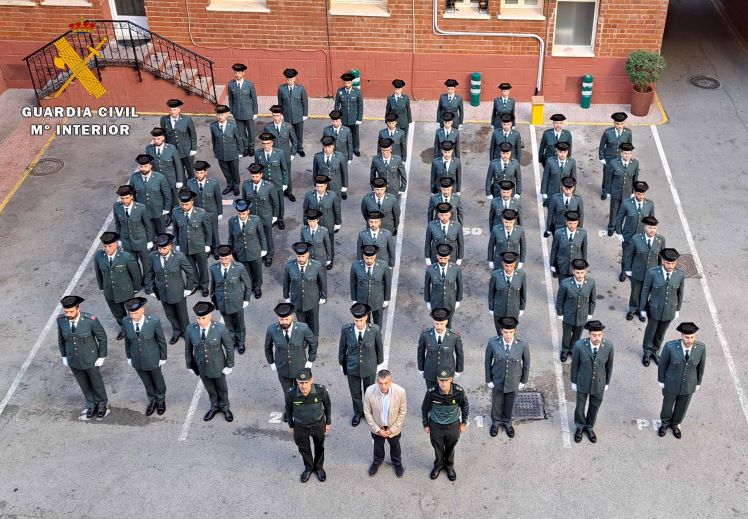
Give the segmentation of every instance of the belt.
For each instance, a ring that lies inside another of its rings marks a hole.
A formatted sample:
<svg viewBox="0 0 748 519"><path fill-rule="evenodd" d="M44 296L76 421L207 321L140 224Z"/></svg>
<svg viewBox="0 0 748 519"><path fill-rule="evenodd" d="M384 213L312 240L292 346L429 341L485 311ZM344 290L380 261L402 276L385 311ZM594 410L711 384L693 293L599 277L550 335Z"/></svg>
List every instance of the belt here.
<svg viewBox="0 0 748 519"><path fill-rule="evenodd" d="M382 430L387 431L389 428L389 426L381 426L381 428Z"/></svg>

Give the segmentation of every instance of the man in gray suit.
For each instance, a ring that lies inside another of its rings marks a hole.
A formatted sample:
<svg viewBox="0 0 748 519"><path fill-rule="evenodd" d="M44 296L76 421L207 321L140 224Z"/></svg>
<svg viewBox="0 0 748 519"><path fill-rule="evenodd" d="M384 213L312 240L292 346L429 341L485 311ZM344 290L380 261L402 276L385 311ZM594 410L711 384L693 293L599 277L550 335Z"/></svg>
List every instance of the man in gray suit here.
<svg viewBox="0 0 748 519"><path fill-rule="evenodd" d="M267 327L264 343L264 351L266 359L272 370L276 371L281 385L283 396L295 385L297 373L304 368L311 368L316 358L317 346L317 339L305 322L294 321L294 305L289 303L281 303L275 306L274 311L277 317L277 322ZM284 413L284 421L288 421L289 416Z"/></svg>
<svg viewBox="0 0 748 519"><path fill-rule="evenodd" d="M273 121L265 125L263 131L274 135L276 144L279 149L283 151L286 162L286 167L288 174L288 182L287 189L284 190L284 195L288 198L290 202L295 202L296 198L293 194L291 168L291 164L295 158L298 140L292 125L283 120L282 107L276 104L270 107Z"/></svg>
<svg viewBox="0 0 748 519"><path fill-rule="evenodd" d="M447 326L451 328L451 320L455 312L460 306L463 296L463 281L461 269L454 263L450 261L452 246L448 244L441 244L436 247L437 262L426 268L424 287L424 300L429 313L434 308L445 308L450 312Z"/></svg>
<svg viewBox="0 0 748 519"><path fill-rule="evenodd" d="M407 133L398 128L398 115L394 113L389 113L385 116L386 128L379 131L378 138L379 143L383 139L387 138L391 140L392 144L392 154L395 156L400 157L403 163L407 160Z"/></svg>
<svg viewBox="0 0 748 519"><path fill-rule="evenodd" d="M578 227L580 216L578 212L570 210L566 212L566 227L555 231L552 244L549 263L551 272L559 279L559 284L565 279L573 275L572 266L572 261L576 259L582 259L586 260L587 254L587 234L585 230Z"/></svg>
<svg viewBox="0 0 748 519"><path fill-rule="evenodd" d="M583 326L589 333L588 338L577 340L573 346L570 376L572 390L576 392L576 405L574 415L574 420L576 427L574 438L576 444L580 442L585 431L591 443L595 443L597 439L594 428L598 411L610 383L613 368L614 350L612 342L603 338L603 331L605 327L600 321L593 320L588 322Z"/></svg>
<svg viewBox="0 0 748 519"><path fill-rule="evenodd" d="M152 171L151 162L154 158L147 154L140 154L135 158L139 169L130 176L129 185L133 188L136 201L146 206L148 218L151 220L155 233L164 233L166 227L165 218L171 212L172 204L172 191L165 177L160 173Z"/></svg>
<svg viewBox="0 0 748 519"><path fill-rule="evenodd" d="M613 236L615 229L615 220L622 202L630 197L633 191L633 186L638 180L639 168L639 164L638 160L632 158L634 146L629 143L621 143L620 148L620 157L610 160L611 172L610 201L610 208L608 226L608 236Z"/></svg>
<svg viewBox="0 0 748 519"><path fill-rule="evenodd" d="M510 316L499 317L500 331L498 335L490 338L486 347L484 364L485 380L488 386L492 390L491 423L490 434L493 438L498 435L499 427L504 427L509 438L513 438L516 434L512 424L512 413L517 392L524 389L529 377L530 359L530 352L528 343L516 336L517 319Z"/></svg>
<svg viewBox="0 0 748 519"><path fill-rule="evenodd" d="M658 353L667 330L672 320L678 319L683 300L685 279L685 275L682 269L677 268L678 251L673 248L663 248L660 253L662 267L654 267L647 271L641 291L639 307L641 317L648 315L649 319L644 333L642 362L645 367L649 366L649 357L652 357L656 364L659 364Z"/></svg>
<svg viewBox="0 0 748 519"><path fill-rule="evenodd" d="M340 205L340 199L336 193L328 191L329 177L323 175L319 175L314 178L315 185L315 189L306 193L303 204L304 215L310 209L316 209L322 212L320 219L320 224L334 233L330 235L330 243L331 253L334 258L335 252L335 247L334 234L340 230L342 223L342 213ZM308 220L304 220L305 225Z"/></svg>
<svg viewBox="0 0 748 519"><path fill-rule="evenodd" d="M364 414L363 401L363 392L374 383L378 365L384 362L383 345L380 325L368 323L372 308L366 303L356 303L351 306L350 311L353 317L353 323L349 323L342 326L339 342L338 361L344 375L346 375L353 405L353 415L351 423L353 427L358 426Z"/></svg>
<svg viewBox="0 0 748 519"><path fill-rule="evenodd" d="M430 184L432 193L437 193L439 190L439 179L445 177L451 177L455 183L455 188L458 195L461 191L461 163L460 159L453 157L453 143L450 141L443 141L440 146L442 151L442 156L432 160L431 169L431 177Z"/></svg>
<svg viewBox="0 0 748 519"><path fill-rule="evenodd" d="M230 81L227 86L227 100L233 117L238 127L240 133L246 146L240 153L245 156L254 156L254 142L255 138L254 121L257 117L258 111L258 105L255 87L252 81L244 78L245 71L247 70L247 66L240 63L235 63L232 67L235 79Z"/></svg>
<svg viewBox="0 0 748 519"><path fill-rule="evenodd" d="M288 68L283 71L285 79L285 84L281 84L278 89L277 96L277 102L282 107L283 111L284 120L293 125L294 131L297 137L297 153L302 157L306 156L303 149L303 132L304 122L308 117L308 99L306 91L302 84L297 84L297 80L298 72L294 69Z"/></svg>
<svg viewBox="0 0 748 519"><path fill-rule="evenodd" d="M544 201L543 205L547 207L549 203L549 199L557 193L561 192L560 183L561 179L568 176L576 178L576 164L575 159L569 157L569 144L565 142L558 142L556 146L557 153L555 158L548 158L545 163L541 185L541 192Z"/></svg>
<svg viewBox="0 0 748 519"><path fill-rule="evenodd" d="M361 249L363 259L354 261L351 266L349 279L350 283L350 296L352 301L365 304L369 306L373 323L382 328L382 318L384 309L388 307L391 294L391 270L386 263L377 259L377 253L379 249L376 245L364 245Z"/></svg>
<svg viewBox="0 0 748 519"><path fill-rule="evenodd" d="M257 152L253 161L263 167L263 178L271 182L276 191L276 199L278 206L277 222L278 229L285 230L284 214L285 216L284 191L288 189L289 177L289 171L286 167L286 157L282 150L275 147L275 137L272 133L264 132L259 137L262 143L262 149Z"/></svg>
<svg viewBox="0 0 748 519"><path fill-rule="evenodd" d="M457 125L459 130L462 127L464 118L464 109L463 100L461 96L455 93L456 88L459 84L457 80L453 79L448 79L444 82L447 92L440 95L438 103L436 118L436 122L442 125L443 121L442 115L446 112L452 112L457 118Z"/></svg>
<svg viewBox="0 0 748 519"><path fill-rule="evenodd" d="M555 194L550 198L550 202L548 208L548 216L546 220L546 229L543 236L548 237L554 234L556 230L564 227L566 221L565 214L569 211L576 211L579 215L579 227L583 226L584 214L584 207L582 197L576 194L575 189L577 182L576 178L570 176L561 178L561 192Z"/></svg>
<svg viewBox="0 0 748 519"><path fill-rule="evenodd" d="M387 192L388 184L387 180L381 177L378 177L371 180L371 184L372 191L363 196L360 207L362 216L366 220L369 213L373 211L377 211L383 213L382 223L382 227L390 231L396 237L400 221L400 203L397 197L393 194Z"/></svg>
<svg viewBox="0 0 748 519"><path fill-rule="evenodd" d="M517 269L518 254L511 251L506 251L500 254L502 268L493 270L488 288L488 300L489 314L493 317L497 335L501 335L501 325L500 320L505 317L519 318L523 316L526 305L526 273L522 270Z"/></svg>
<svg viewBox="0 0 748 519"><path fill-rule="evenodd" d="M452 213L452 219L462 224L463 222L463 210L460 196L454 193L454 182L452 178L448 177L443 177L439 180L440 192L433 194L432 193L427 210L427 224L433 220L438 218L436 210L436 206L440 203L447 203L451 204L453 208Z"/></svg>
<svg viewBox="0 0 748 519"><path fill-rule="evenodd" d="M185 178L179 153L175 146L165 142L166 132L159 127L151 129L152 142L145 149L145 153L153 157L151 162L152 170L163 174L166 178L172 190L172 202L174 208L176 205L176 198L178 191L184 186Z"/></svg>
<svg viewBox="0 0 748 519"><path fill-rule="evenodd" d="M193 306L193 310L196 315L196 322L190 324L185 334L185 354L186 368L198 374L209 397L211 407L204 417L204 421L210 421L220 410L228 422L233 421L233 415L230 409L226 376L232 373L234 365L233 339L227 328L219 322L212 320L212 313L215 308L213 304L202 300Z"/></svg>
<svg viewBox="0 0 748 519"><path fill-rule="evenodd" d="M71 370L82 391L86 401L86 419L91 419L95 413L99 419L105 417L108 399L100 370L107 355L107 338L105 330L96 316L85 312L81 312L79 306L85 299L78 296L71 295L63 297L60 301L64 312L57 317L58 345L63 364Z"/></svg>
<svg viewBox="0 0 748 519"><path fill-rule="evenodd" d="M326 266L326 270L331 270L333 264L334 258L329 231L326 227L320 225L320 219L323 213L316 209L309 209L305 213L306 224L301 227L300 234L300 241L311 244L311 258Z"/></svg>
<svg viewBox="0 0 748 519"><path fill-rule="evenodd" d="M519 194L513 194L515 186L514 182L510 180L503 180L499 182L499 196L490 195L491 201L489 216L489 229L492 229L496 224L501 222L502 214L504 210L509 209L516 211L517 215L516 225L522 225L522 213L521 200Z"/></svg>
<svg viewBox="0 0 748 519"><path fill-rule="evenodd" d="M222 192L223 196L233 191L235 196L239 196L240 183L239 162L246 150L247 145L236 123L228 118L229 107L224 105L216 105L217 120L210 124L211 140L214 157L218 160L220 168L226 180L226 187Z"/></svg>
<svg viewBox="0 0 748 519"><path fill-rule="evenodd" d="M122 340L125 334L122 321L126 314L124 303L142 288L143 282L142 273L135 257L118 246L119 234L115 232L105 232L100 237L102 248L96 252L93 263L98 288L103 292L105 300L120 329L116 340Z"/></svg>
<svg viewBox="0 0 748 519"><path fill-rule="evenodd" d="M153 242L155 238L153 223L149 217L145 205L134 201L135 190L129 185L122 185L116 190L120 200L113 204L113 213L115 224L115 230L120 236L120 241L122 248L136 257L140 264L141 272L144 277L150 267L149 262L149 252L153 247Z"/></svg>
<svg viewBox="0 0 748 519"><path fill-rule="evenodd" d="M522 179L521 166L518 159L512 157L512 146L508 143L501 143L498 147L500 151L497 157L490 161L486 176L485 191L486 196L490 200L499 195L499 184L503 181L507 180L512 181L516 189L515 194L518 199L522 192Z"/></svg>
<svg viewBox="0 0 748 519"><path fill-rule="evenodd" d="M491 121L491 123L494 128L498 128L503 121L505 115L508 115L513 127L515 123L515 99L510 97L512 87L510 83L504 82L498 85L501 95L494 99Z"/></svg>
<svg viewBox="0 0 748 519"><path fill-rule="evenodd" d="M646 192L649 188L648 183L641 181L634 182L634 198L628 198L620 205L616 219L616 235L618 239L622 244L622 249L621 272L619 276L619 281L623 282L626 278L626 265L630 262L630 258L633 253L633 245L632 240L634 235L641 233L643 229L642 218L655 215L655 209L653 201L646 198Z"/></svg>
<svg viewBox="0 0 748 519"><path fill-rule="evenodd" d="M134 369L144 385L149 402L145 412L145 416L150 416L156 411L158 415L163 415L166 409L165 402L166 387L161 368L167 361L167 345L160 320L156 317L144 314L144 309L147 299L143 297L134 297L124 303L129 315L122 319L125 332L125 351L128 365Z"/></svg>
<svg viewBox="0 0 748 519"><path fill-rule="evenodd" d="M327 176L330 180L328 189L340 196L343 200L347 200L348 180L348 171L347 162L344 155L340 152L336 151L334 138L330 135L321 137L320 141L323 147L323 150L315 154L313 159L312 172L313 178L319 175Z"/></svg>
<svg viewBox="0 0 748 519"><path fill-rule="evenodd" d="M395 240L391 232L381 227L382 220L385 215L380 211L371 211L366 215L367 228L359 232L356 245L357 255L357 259L362 259L362 247L365 245L375 245L379 248L378 255L378 259L389 266L390 268L394 268L396 256Z"/></svg>
<svg viewBox="0 0 748 519"><path fill-rule="evenodd" d="M459 130L453 128L453 126L455 115L451 112L444 112L442 115L441 127L436 129L433 150L433 158L439 158L441 155L441 143L447 141L453 142L453 157L460 158L460 147Z"/></svg>
<svg viewBox="0 0 748 519"><path fill-rule="evenodd" d="M210 244L213 233L208 214L205 210L194 205L195 193L187 189L183 189L179 194L180 207L174 209L173 214L175 241L177 249L185 255L197 273L203 297L209 297L209 276L207 262L207 256L210 251Z"/></svg>
<svg viewBox="0 0 748 519"><path fill-rule="evenodd" d="M630 279L631 287L629 302L629 309L625 319L629 321L633 320L634 316L638 316L641 322L645 322L646 318L639 313L644 309L639 307L641 291L647 271L660 265L660 251L665 248L665 237L657 233L658 220L653 216L642 218L644 232L636 235L632 238L631 253L626 259L625 272Z"/></svg>
<svg viewBox="0 0 748 519"><path fill-rule="evenodd" d="M682 434L679 426L685 417L692 395L700 389L705 368L706 356L705 343L696 340L696 332L700 329L693 322L683 322L676 328L681 334L681 339L669 341L664 347L658 369L658 381L663 393L663 401L660 414L661 425L658 430L658 436L662 437L666 435L667 429L671 428L675 437L680 440Z"/></svg>
<svg viewBox="0 0 748 519"><path fill-rule="evenodd" d="M216 249L220 243L219 234L218 221L223 219L223 205L220 187L218 183L215 179L208 177L208 171L210 164L204 161L197 161L194 165L195 171L195 175L187 181L187 188L195 194L194 202L196 207L204 209L208 215L212 231L211 236L210 246L216 260L218 257Z"/></svg>
<svg viewBox="0 0 748 519"><path fill-rule="evenodd" d="M436 261L436 247L440 244L445 243L451 245L453 249L450 259L455 261L458 266L462 264L462 259L464 256L464 238L462 225L452 219L452 205L448 203L441 203L436 205L437 218L429 223L426 230L424 253L426 265L429 266Z"/></svg>
<svg viewBox="0 0 748 519"><path fill-rule="evenodd" d="M407 180L404 159L393 153L393 140L389 137L380 137L378 142L379 152L372 160L370 171L370 181L376 178L385 178L387 181L387 191L394 195L399 195L406 190L407 184Z"/></svg>
<svg viewBox="0 0 748 519"><path fill-rule="evenodd" d="M150 263L151 267L145 281L145 293L157 298L162 304L166 316L172 327L172 334L169 343L173 345L183 336L189 324L189 319L186 304L186 297L192 293L197 284L194 269L183 253L173 250L173 244L174 236L170 234L159 234L156 238L157 251L151 252Z"/></svg>
<svg viewBox="0 0 748 519"><path fill-rule="evenodd" d="M427 389L437 388L437 374L444 370L451 370L458 379L464 370L464 355L461 337L450 329L447 325L449 318L449 311L443 308L434 308L430 313L434 326L422 332L419 338L417 353L417 369L425 380Z"/></svg>
<svg viewBox="0 0 748 519"><path fill-rule="evenodd" d="M225 326L233 338L233 342L239 354L244 354L245 348L246 327L244 316L244 310L249 304L252 292L252 282L246 269L240 264L235 263L233 259L234 249L229 245L219 245L217 252L219 256L219 262L211 265L210 270L211 281L210 286L210 296L211 300L223 318Z"/></svg>
<svg viewBox="0 0 748 519"><path fill-rule="evenodd" d="M352 73L346 72L339 77L345 85L338 89L335 96L335 100L334 109L341 111L343 124L350 129L352 136L352 144L354 156L360 157L359 140L359 133L358 126L362 124L364 111L364 101L359 88L353 88L352 83L355 77Z"/></svg>
<svg viewBox="0 0 748 519"><path fill-rule="evenodd" d="M410 102L409 97L403 93L403 87L407 84L402 79L395 79L391 82L394 88L394 93L388 96L386 102L385 115L389 113L395 113L398 117L398 128L404 132L407 140L407 135L409 130L409 126L412 121Z"/></svg>
<svg viewBox="0 0 748 519"><path fill-rule="evenodd" d="M592 318L596 305L596 281L587 275L588 262L583 259L576 259L571 262L574 275L563 280L560 284L556 300L556 311L558 320L562 322L563 331L560 358L562 363L566 361L569 354L571 354L574 343L579 340L584 324Z"/></svg>
<svg viewBox="0 0 748 519"><path fill-rule="evenodd" d="M522 269L525 260L526 252L526 242L524 230L521 226L516 225L517 212L511 209L505 209L502 213L502 223L496 225L492 228L489 240L488 247L487 261L491 270L497 268L501 260L500 259L502 253L508 251L515 252L519 257L519 263L518 268Z"/></svg>
<svg viewBox="0 0 748 519"><path fill-rule="evenodd" d="M327 302L327 284L326 269L317 261L310 259L310 244L302 242L295 242L292 247L297 259L289 260L286 264L283 277L283 297L285 302L294 304L298 321L308 324L315 336L319 337L319 307Z"/></svg>
<svg viewBox="0 0 748 519"><path fill-rule="evenodd" d="M494 129L491 139L489 157L491 161L500 158L500 152L503 151L502 147L506 149L505 143L509 145L507 151L511 151L511 156L519 162L521 159L522 145L521 135L518 130L514 129L514 122L513 117L507 114L500 115L500 125Z"/></svg>
<svg viewBox="0 0 748 519"><path fill-rule="evenodd" d="M268 244L263 223L258 216L250 214L250 205L245 199L238 199L233 203L238 215L231 218L228 223L228 231L229 237L228 244L234 252L235 258L243 265L251 280L251 287L256 299L261 298L263 278L262 273L262 258L268 254Z"/></svg>
<svg viewBox="0 0 748 519"><path fill-rule="evenodd" d="M171 99L166 102L169 109L169 115L160 116L160 126L166 133L166 142L175 146L178 150L183 169L188 179L194 177L194 158L197 153L197 135L193 121L191 117L181 114L182 101L178 99Z"/></svg>
<svg viewBox="0 0 748 519"><path fill-rule="evenodd" d="M342 153L347 160L347 164L350 165L353 157L352 136L350 131L342 122L342 113L338 110L332 110L329 114L332 124L324 128L323 132L323 136L330 136L335 138L335 151Z"/></svg>
<svg viewBox="0 0 748 519"><path fill-rule="evenodd" d="M624 122L628 117L626 113L622 112L616 112L611 115L614 126L606 129L602 135L598 151L600 161L603 165L603 172L601 192L601 200L605 200L610 192L610 188L612 177L612 168L610 162L620 156L620 144L625 143L632 143L632 133L630 129L626 128Z"/></svg>
<svg viewBox="0 0 748 519"><path fill-rule="evenodd" d="M564 128L566 117L562 114L554 114L549 118L552 122L552 128L545 129L538 147L539 153L538 160L544 168L547 161L557 155L557 144L563 142L568 144L568 155L571 156L572 152L572 135L569 130Z"/></svg>
<svg viewBox="0 0 748 519"><path fill-rule="evenodd" d="M248 167L250 178L242 184L242 198L248 202L248 209L259 218L262 224L266 246L263 250L268 252L264 256L264 266L271 266L275 250L272 225L277 221L279 210L278 192L272 182L263 179L263 171L264 167L260 164L254 163ZM261 272L258 273L261 287ZM257 283L253 273L253 283Z"/></svg>

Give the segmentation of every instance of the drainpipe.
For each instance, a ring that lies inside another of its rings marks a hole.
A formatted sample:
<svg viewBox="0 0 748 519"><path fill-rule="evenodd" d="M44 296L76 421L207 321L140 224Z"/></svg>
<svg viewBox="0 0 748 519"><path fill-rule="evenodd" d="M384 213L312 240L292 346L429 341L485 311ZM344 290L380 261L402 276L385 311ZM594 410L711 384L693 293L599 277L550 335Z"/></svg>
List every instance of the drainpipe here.
<svg viewBox="0 0 748 519"><path fill-rule="evenodd" d="M534 95L539 95L542 89L542 81L545 46L544 40L538 34L524 33L481 32L459 31L445 31L439 28L438 23L438 0L434 0L433 5L433 16L432 29L434 34L444 36L476 36L526 38L531 38L537 40L539 47L538 67L537 74L536 86Z"/></svg>

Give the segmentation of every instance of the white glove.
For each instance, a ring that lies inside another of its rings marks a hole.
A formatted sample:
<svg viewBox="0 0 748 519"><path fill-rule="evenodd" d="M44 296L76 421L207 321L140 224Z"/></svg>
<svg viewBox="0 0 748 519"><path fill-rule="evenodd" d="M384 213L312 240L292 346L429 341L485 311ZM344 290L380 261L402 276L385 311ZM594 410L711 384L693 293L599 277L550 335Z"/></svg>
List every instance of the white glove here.
<svg viewBox="0 0 748 519"><path fill-rule="evenodd" d="M155 293L152 293L150 294L149 295L155 298L157 297Z"/></svg>
<svg viewBox="0 0 748 519"><path fill-rule="evenodd" d="M244 156L241 154L239 154L238 157L241 158Z"/></svg>
<svg viewBox="0 0 748 519"><path fill-rule="evenodd" d="M490 195L486 195L486 197L488 200L492 200L494 198L493 195L489 194Z"/></svg>
<svg viewBox="0 0 748 519"><path fill-rule="evenodd" d="M311 361L307 361L305 364L305 368L311 368L313 367L313 363Z"/></svg>
<svg viewBox="0 0 748 519"><path fill-rule="evenodd" d="M355 125L356 124L357 125L361 125L362 123L362 121L356 121Z"/></svg>
<svg viewBox="0 0 748 519"><path fill-rule="evenodd" d="M190 295L191 291L189 290L184 290L183 295L184 293L184 297L188 297ZM155 294L154 295L155 297Z"/></svg>
<svg viewBox="0 0 748 519"><path fill-rule="evenodd" d="M326 299L321 298L319 301L319 303L320 305L324 305L326 303Z"/></svg>
<svg viewBox="0 0 748 519"><path fill-rule="evenodd" d="M121 240L119 240L117 241L118 247L122 247L122 244Z"/></svg>
<svg viewBox="0 0 748 519"><path fill-rule="evenodd" d="M494 383L492 381L487 383L487 386L492 389L494 388Z"/></svg>
<svg viewBox="0 0 748 519"><path fill-rule="evenodd" d="M275 363L271 363L270 366L272 370L272 371L276 371L277 370L276 365Z"/></svg>
<svg viewBox="0 0 748 519"><path fill-rule="evenodd" d="M514 199L520 199L521 195L516 193L513 196Z"/></svg>
<svg viewBox="0 0 748 519"><path fill-rule="evenodd" d="M175 186L177 189L181 189L183 185L183 183L181 182L176 182Z"/></svg>
<svg viewBox="0 0 748 519"><path fill-rule="evenodd" d="M542 194L542 197L544 200L548 198L547 194Z"/></svg>
<svg viewBox="0 0 748 519"><path fill-rule="evenodd" d="M132 366L132 359L130 358L128 358L127 361L128 366Z"/></svg>
<svg viewBox="0 0 748 519"><path fill-rule="evenodd" d="M95 362L95 366L98 367L102 366L104 362L104 358L98 358Z"/></svg>
<svg viewBox="0 0 748 519"><path fill-rule="evenodd" d="M339 230L341 227L341 225L339 224L335 224L333 228L334 231Z"/></svg>
<svg viewBox="0 0 748 519"><path fill-rule="evenodd" d="M696 391L699 391L700 387L700 385L697 385L696 387Z"/></svg>
<svg viewBox="0 0 748 519"><path fill-rule="evenodd" d="M151 249L153 246L153 242L147 242L147 249Z"/></svg>
<svg viewBox="0 0 748 519"><path fill-rule="evenodd" d="M518 388L519 390L523 390L526 386L527 385L523 383L519 383Z"/></svg>
<svg viewBox="0 0 748 519"><path fill-rule="evenodd" d="M383 304L383 308L387 308L389 305L389 301L384 301Z"/></svg>
<svg viewBox="0 0 748 519"><path fill-rule="evenodd" d="M159 367L161 367L166 364L166 360L159 360Z"/></svg>
<svg viewBox="0 0 748 519"><path fill-rule="evenodd" d="M573 383L571 383L571 389L576 392L577 390L577 384Z"/></svg>
<svg viewBox="0 0 748 519"><path fill-rule="evenodd" d="M194 370L193 372L192 368L186 368L188 372L194 375Z"/></svg>
<svg viewBox="0 0 748 519"><path fill-rule="evenodd" d="M231 374L233 370L233 368L228 367L224 367L222 371L222 374L227 375Z"/></svg>
<svg viewBox="0 0 748 519"><path fill-rule="evenodd" d="M604 165L606 165L606 159L600 159L600 162Z"/></svg>
<svg viewBox="0 0 748 519"><path fill-rule="evenodd" d="M455 303L455 309L458 309L460 307L461 301L460 303L459 301Z"/></svg>
<svg viewBox="0 0 748 519"><path fill-rule="evenodd" d="M303 116L302 120L305 121L308 119L308 116Z"/></svg>
<svg viewBox="0 0 748 519"><path fill-rule="evenodd" d="M632 271L625 271L625 274L629 277L633 276L632 275Z"/></svg>
<svg viewBox="0 0 748 519"><path fill-rule="evenodd" d="M493 270L495 266L494 262L490 261L489 260L488 265L491 270Z"/></svg>
<svg viewBox="0 0 748 519"><path fill-rule="evenodd" d="M245 308L249 306L249 302L248 301L244 301L243 304L243 308Z"/></svg>
<svg viewBox="0 0 748 519"><path fill-rule="evenodd" d="M425 258L426 265L429 266L432 264L431 260L429 259L431 258Z"/></svg>
<svg viewBox="0 0 748 519"><path fill-rule="evenodd" d="M679 317L680 312L678 311L676 311L674 318L674 319L678 319Z"/></svg>
<svg viewBox="0 0 748 519"><path fill-rule="evenodd" d="M607 391L609 387L606 383L604 390Z"/></svg>
<svg viewBox="0 0 748 519"><path fill-rule="evenodd" d="M522 317L524 313L524 310L520 310L519 313L519 317Z"/></svg>
<svg viewBox="0 0 748 519"><path fill-rule="evenodd" d="M456 261L456 265L461 266L462 262L462 259L457 259Z"/></svg>
<svg viewBox="0 0 748 519"><path fill-rule="evenodd" d="M346 187L341 187L341 192L347 192L348 188Z"/></svg>
<svg viewBox="0 0 748 519"><path fill-rule="evenodd" d="M65 357L62 358L63 364L64 366L68 366L68 359Z"/></svg>
<svg viewBox="0 0 748 519"><path fill-rule="evenodd" d="M221 220L223 219L223 215L221 214L219 214L217 218L219 219L217 220Z"/></svg>
<svg viewBox="0 0 748 519"><path fill-rule="evenodd" d="M295 158L296 155L291 155L290 159L291 163Z"/></svg>
<svg viewBox="0 0 748 519"><path fill-rule="evenodd" d="M559 315L561 316L557 316L557 318L559 321L563 321L563 315Z"/></svg>
<svg viewBox="0 0 748 519"><path fill-rule="evenodd" d="M352 160L349 160L347 162L349 166L352 162Z"/></svg>
<svg viewBox="0 0 748 519"><path fill-rule="evenodd" d="M463 124L459 124L461 125L458 125L458 130L462 130L463 128Z"/></svg>
<svg viewBox="0 0 748 519"><path fill-rule="evenodd" d="M163 210L162 213L162 215L166 215L169 214L169 210Z"/></svg>
<svg viewBox="0 0 748 519"><path fill-rule="evenodd" d="M641 317L646 317L646 311L641 311L640 313Z"/></svg>
<svg viewBox="0 0 748 519"><path fill-rule="evenodd" d="M189 156L196 156L197 152L196 150L191 150L189 154Z"/></svg>
<svg viewBox="0 0 748 519"><path fill-rule="evenodd" d="M208 253L209 253L211 249L209 245L208 247L207 244L204 248L205 252Z"/></svg>
<svg viewBox="0 0 748 519"><path fill-rule="evenodd" d="M492 316L494 315L494 311L493 310L489 310L488 313Z"/></svg>
<svg viewBox="0 0 748 519"><path fill-rule="evenodd" d="M273 215L271 222L273 225L278 219L278 218L274 216Z"/></svg>
<svg viewBox="0 0 748 519"><path fill-rule="evenodd" d="M253 120L257 119L258 115L256 114L253 115Z"/></svg>
<svg viewBox="0 0 748 519"><path fill-rule="evenodd" d="M286 298L285 300L284 298L284 302L289 303L291 302L291 299L290 298Z"/></svg>
<svg viewBox="0 0 748 519"><path fill-rule="evenodd" d="M616 237L619 241L620 242L624 242L624 237L620 234L616 233Z"/></svg>
<svg viewBox="0 0 748 519"><path fill-rule="evenodd" d="M341 371L344 375L345 374L345 370L343 366L340 366Z"/></svg>
<svg viewBox="0 0 748 519"><path fill-rule="evenodd" d="M454 379L455 378L459 378L462 374L461 372L456 372L455 375Z"/></svg>
<svg viewBox="0 0 748 519"><path fill-rule="evenodd" d="M550 266L550 270L553 274L554 272L555 274L556 270L555 266Z"/></svg>
<svg viewBox="0 0 748 519"><path fill-rule="evenodd" d="M178 245L176 245L175 248L177 251L180 251L180 246Z"/></svg>
<svg viewBox="0 0 748 519"><path fill-rule="evenodd" d="M459 192L460 191L456 192L457 196L460 196L462 194Z"/></svg>
<svg viewBox="0 0 748 519"><path fill-rule="evenodd" d="M326 261L326 266L330 265L332 262L333 261Z"/></svg>
<svg viewBox="0 0 748 519"><path fill-rule="evenodd" d="M587 319L587 321L590 321L591 320L593 316L590 314L588 314Z"/></svg>
<svg viewBox="0 0 748 519"><path fill-rule="evenodd" d="M432 308L432 306L430 302L427 302L426 305L428 311L431 312Z"/></svg>
<svg viewBox="0 0 748 519"><path fill-rule="evenodd" d="M282 187L283 191L287 190L288 185L287 187L287 185L282 185Z"/></svg>
<svg viewBox="0 0 748 519"><path fill-rule="evenodd" d="M267 255L267 251L263 250L262 249L260 256L263 257Z"/></svg>
<svg viewBox="0 0 748 519"><path fill-rule="evenodd" d="M524 262L523 264L523 262L519 262L518 265L518 269L522 269L523 267Z"/></svg>
<svg viewBox="0 0 748 519"><path fill-rule="evenodd" d="M425 373L423 371L419 370L418 371L421 376Z"/></svg>
<svg viewBox="0 0 748 519"><path fill-rule="evenodd" d="M660 383L662 382L658 383L659 388L664 389L664 383Z"/></svg>

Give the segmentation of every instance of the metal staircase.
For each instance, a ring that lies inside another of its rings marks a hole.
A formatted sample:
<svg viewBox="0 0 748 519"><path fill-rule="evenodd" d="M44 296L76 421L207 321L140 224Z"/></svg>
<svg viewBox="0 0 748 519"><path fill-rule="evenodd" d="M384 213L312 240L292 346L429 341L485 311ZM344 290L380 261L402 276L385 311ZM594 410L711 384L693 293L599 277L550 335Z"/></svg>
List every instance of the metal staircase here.
<svg viewBox="0 0 748 519"><path fill-rule="evenodd" d="M129 21L99 20L85 20L85 24L94 24L89 31L70 30L25 58L37 99L41 100L53 94L68 80L71 73L69 68L60 69L55 63L58 51L54 43L64 37L82 60L106 37L106 42L85 65L101 80L101 69L110 66L134 67L142 81L141 71L145 71L155 76L166 80L185 90L189 94L200 96L207 102L217 104L218 97L213 75L213 61L151 31Z"/></svg>

